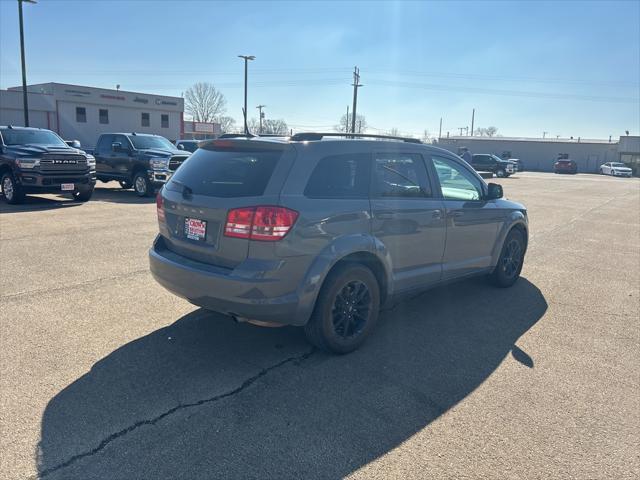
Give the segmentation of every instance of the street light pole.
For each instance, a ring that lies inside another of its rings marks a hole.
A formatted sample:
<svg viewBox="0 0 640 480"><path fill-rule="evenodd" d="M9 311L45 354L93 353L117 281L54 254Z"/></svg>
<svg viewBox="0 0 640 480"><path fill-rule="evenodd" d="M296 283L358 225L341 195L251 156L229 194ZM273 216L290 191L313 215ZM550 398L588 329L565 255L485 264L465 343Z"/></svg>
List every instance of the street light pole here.
<svg viewBox="0 0 640 480"><path fill-rule="evenodd" d="M247 118L247 88L248 66L248 60L254 60L256 56L248 55L238 55L238 57L244 59L244 106L243 110L244 122L244 133L247 134L249 133L248 129Z"/></svg>
<svg viewBox="0 0 640 480"><path fill-rule="evenodd" d="M19 24L20 38L21 56L22 78L23 99L24 119L25 127L29 127L29 121L28 102L27 93L26 70L25 52L24 43L23 11L22 3L26 1L28 3L38 3L34 0L18 0L19 12Z"/></svg>

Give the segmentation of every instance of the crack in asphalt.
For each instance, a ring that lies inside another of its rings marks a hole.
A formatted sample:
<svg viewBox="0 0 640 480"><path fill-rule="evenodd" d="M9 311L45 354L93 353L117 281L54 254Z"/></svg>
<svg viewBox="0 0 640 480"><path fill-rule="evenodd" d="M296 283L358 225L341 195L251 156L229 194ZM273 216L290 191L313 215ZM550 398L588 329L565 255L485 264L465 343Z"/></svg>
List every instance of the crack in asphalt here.
<svg viewBox="0 0 640 480"><path fill-rule="evenodd" d="M286 358L277 363L263 369L253 376L247 379L239 386L234 389L215 396L190 403L180 404L168 410L153 418L139 421L103 439L95 448L73 456L67 460L59 464L44 470L38 474L35 478L43 478L59 470L67 467L84 458L92 456L101 451L114 441L143 426L149 425L151 426L181 410L198 407L207 404L214 403L218 401L238 394L272 371L290 363L296 364L307 359L317 351L313 348L301 355Z"/></svg>

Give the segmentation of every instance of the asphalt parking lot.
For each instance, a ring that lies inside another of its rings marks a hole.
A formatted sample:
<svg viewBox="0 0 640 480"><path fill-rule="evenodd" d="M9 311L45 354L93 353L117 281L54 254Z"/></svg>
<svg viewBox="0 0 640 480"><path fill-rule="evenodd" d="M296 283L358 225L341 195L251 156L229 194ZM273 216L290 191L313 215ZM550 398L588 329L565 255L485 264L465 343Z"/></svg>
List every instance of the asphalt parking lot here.
<svg viewBox="0 0 640 480"><path fill-rule="evenodd" d="M499 290L477 279L431 291L384 311L375 334L361 350L346 356L333 356L313 351L296 328L265 329L202 311L158 287L148 272L147 252L156 232L155 202L101 183L90 203L81 204L51 196L34 197L19 209L0 202L0 477L63 479L332 478L638 478L640 474L640 213L640 181L591 175L564 176L527 172L502 180L507 198L524 202L529 208L531 239L522 277L512 289Z"/></svg>

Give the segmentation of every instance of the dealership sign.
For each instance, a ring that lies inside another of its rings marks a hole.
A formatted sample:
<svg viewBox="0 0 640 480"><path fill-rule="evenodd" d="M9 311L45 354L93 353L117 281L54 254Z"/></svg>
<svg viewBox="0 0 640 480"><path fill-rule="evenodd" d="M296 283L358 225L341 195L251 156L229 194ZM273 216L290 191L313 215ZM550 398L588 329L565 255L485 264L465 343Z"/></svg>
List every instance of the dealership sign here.
<svg viewBox="0 0 640 480"><path fill-rule="evenodd" d="M209 133L214 133L214 124L208 123L206 123L194 122L194 131L196 132Z"/></svg>

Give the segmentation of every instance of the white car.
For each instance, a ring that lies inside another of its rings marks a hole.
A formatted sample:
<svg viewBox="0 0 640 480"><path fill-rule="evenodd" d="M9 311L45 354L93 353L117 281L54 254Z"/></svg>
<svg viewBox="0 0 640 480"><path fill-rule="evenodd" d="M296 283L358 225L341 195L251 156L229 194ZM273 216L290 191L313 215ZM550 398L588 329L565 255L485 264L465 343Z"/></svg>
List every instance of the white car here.
<svg viewBox="0 0 640 480"><path fill-rule="evenodd" d="M608 162L600 166L600 173L613 176L617 176L632 177L632 169L626 166L622 163L616 162Z"/></svg>

